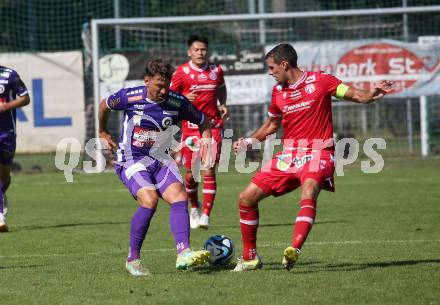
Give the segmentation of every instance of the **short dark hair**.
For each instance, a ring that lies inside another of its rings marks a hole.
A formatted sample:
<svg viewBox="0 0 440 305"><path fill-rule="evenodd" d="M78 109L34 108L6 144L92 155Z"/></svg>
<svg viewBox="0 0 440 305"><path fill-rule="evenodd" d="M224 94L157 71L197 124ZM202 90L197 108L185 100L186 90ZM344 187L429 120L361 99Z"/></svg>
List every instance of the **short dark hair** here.
<svg viewBox="0 0 440 305"><path fill-rule="evenodd" d="M145 68L145 76L154 77L152 76L159 75L167 80L171 79L175 69L174 68L169 62L164 60L165 59L155 59L147 62Z"/></svg>
<svg viewBox="0 0 440 305"><path fill-rule="evenodd" d="M291 67L296 68L297 68L297 64L298 56L295 50L292 45L285 43L278 45L271 50L265 55L265 59L271 58L273 59L275 63L279 64L283 61L287 61L290 65Z"/></svg>
<svg viewBox="0 0 440 305"><path fill-rule="evenodd" d="M197 42L201 42L205 44L208 48L209 43L207 37L198 35L192 35L188 38L187 43L188 47L191 47L192 44L197 41Z"/></svg>

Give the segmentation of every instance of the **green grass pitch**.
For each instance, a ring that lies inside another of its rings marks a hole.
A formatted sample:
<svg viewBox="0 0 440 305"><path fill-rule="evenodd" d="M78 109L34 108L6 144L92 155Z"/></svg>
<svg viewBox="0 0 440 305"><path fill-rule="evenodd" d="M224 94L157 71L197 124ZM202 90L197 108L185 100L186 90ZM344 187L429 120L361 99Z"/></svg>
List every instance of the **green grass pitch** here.
<svg viewBox="0 0 440 305"><path fill-rule="evenodd" d="M145 264L153 273L152 277L134 278L125 273L124 265L127 249L130 218L137 205L113 173L94 175L76 175L74 184L66 183L61 173L29 174L15 175L8 194L11 208L8 220L11 232L0 235L0 304L82 304L335 304L440 304L440 159L403 159L395 161L386 161L385 170L378 174L363 174L358 165L348 169L343 177L336 177L337 192L333 194L324 192L319 197L317 221L304 247L298 263L290 273L281 268L282 251L289 243L298 205L298 191L275 199L269 198L260 203L259 254L263 257L264 268L258 271L239 274L206 268L182 272L175 270L175 256L174 245L168 225L168 206L162 202L152 222L142 253ZM228 235L235 241L237 253L241 250L238 212L236 208L236 199L239 192L249 181L250 175L231 173L220 173L217 200L213 211L212 224L208 231L191 230L192 248L199 248L210 235L219 233Z"/></svg>

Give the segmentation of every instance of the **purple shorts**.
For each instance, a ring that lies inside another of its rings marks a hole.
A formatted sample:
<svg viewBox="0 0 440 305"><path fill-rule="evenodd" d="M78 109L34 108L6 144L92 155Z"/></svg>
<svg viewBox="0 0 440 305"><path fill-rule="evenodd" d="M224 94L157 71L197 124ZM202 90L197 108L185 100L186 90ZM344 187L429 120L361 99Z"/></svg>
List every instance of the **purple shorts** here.
<svg viewBox="0 0 440 305"><path fill-rule="evenodd" d="M16 136L15 134L7 133L1 133L0 131L0 163L6 165L11 165L15 154L16 146Z"/></svg>
<svg viewBox="0 0 440 305"><path fill-rule="evenodd" d="M142 188L146 187L157 190L156 191L160 197L171 184L176 182L183 183L183 181L178 168L174 162L165 165L155 159L153 162L148 162L148 164L140 161L136 162L133 161L115 164L115 170L119 178L130 192L135 199L137 198L136 193Z"/></svg>

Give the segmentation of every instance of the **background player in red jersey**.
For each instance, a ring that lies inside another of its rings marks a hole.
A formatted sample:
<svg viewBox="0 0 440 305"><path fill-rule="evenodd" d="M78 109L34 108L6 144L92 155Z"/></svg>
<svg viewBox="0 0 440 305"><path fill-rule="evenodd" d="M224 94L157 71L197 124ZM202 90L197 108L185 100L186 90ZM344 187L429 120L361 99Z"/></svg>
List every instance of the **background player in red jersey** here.
<svg viewBox="0 0 440 305"><path fill-rule="evenodd" d="M284 250L282 263L284 268L290 270L299 257L300 250L312 227L316 214L316 202L321 189L334 191L333 177L334 167L334 149L331 101L331 96L359 103L368 104L381 98L391 90L392 83L388 81L380 81L372 91L359 90L344 84L334 76L321 72L309 72L300 70L297 65L297 55L295 50L290 44L280 44L267 53L266 58L269 74L274 77L277 83L273 89L268 120L247 139L241 138L234 143L234 150L238 152L245 149L255 141L264 141L268 135L275 133L282 125L284 130L283 141L283 151L278 154L255 175L248 186L239 195L240 222L243 245L243 253L234 270L238 272L262 268L262 262L256 251L256 238L259 219L258 202L269 195L280 196L301 186L300 208L295 223L291 245Z"/></svg>
<svg viewBox="0 0 440 305"><path fill-rule="evenodd" d="M220 156L221 143L223 134L223 119L228 119L229 113L226 103L227 93L222 68L218 65L209 63L207 59L208 49L208 41L207 37L193 35L187 40L188 48L188 54L190 61L178 67L172 79L172 83L170 89L187 97L193 104L197 108L206 114L209 118L211 123L212 136L215 143L212 147L216 165L218 163ZM185 185L191 205L190 222L192 228L202 227L207 229L209 225L209 217L214 204L216 189L216 181L215 166L210 169L202 171L203 183L203 199L202 214L200 217L198 195L198 184L195 180L193 174L194 165L197 161L199 157L199 148L200 134L197 126L187 121L182 121L182 162L186 169L185 180Z"/></svg>

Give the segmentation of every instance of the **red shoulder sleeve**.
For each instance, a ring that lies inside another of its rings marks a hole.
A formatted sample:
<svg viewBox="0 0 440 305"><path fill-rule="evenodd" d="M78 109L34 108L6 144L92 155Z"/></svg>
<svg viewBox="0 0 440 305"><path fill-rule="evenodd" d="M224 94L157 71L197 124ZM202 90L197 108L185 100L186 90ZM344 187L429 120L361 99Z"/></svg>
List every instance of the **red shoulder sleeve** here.
<svg viewBox="0 0 440 305"><path fill-rule="evenodd" d="M321 72L320 76L321 84L327 93L333 96L334 95L336 94L336 89L341 82L342 84L342 81L336 77L330 74L324 73L326 72Z"/></svg>
<svg viewBox="0 0 440 305"><path fill-rule="evenodd" d="M268 114L269 116L274 117L278 117L282 116L282 112L279 108L276 103L276 97L279 90L277 86L275 86L274 88L273 86L272 94L271 103L269 107Z"/></svg>
<svg viewBox="0 0 440 305"><path fill-rule="evenodd" d="M171 80L170 89L173 91L181 94L183 91L183 77L181 69L181 66L179 66L174 73Z"/></svg>

